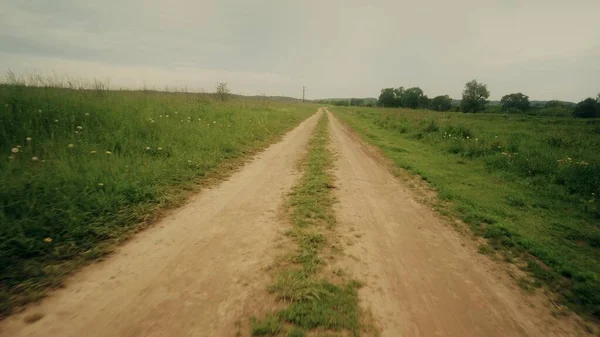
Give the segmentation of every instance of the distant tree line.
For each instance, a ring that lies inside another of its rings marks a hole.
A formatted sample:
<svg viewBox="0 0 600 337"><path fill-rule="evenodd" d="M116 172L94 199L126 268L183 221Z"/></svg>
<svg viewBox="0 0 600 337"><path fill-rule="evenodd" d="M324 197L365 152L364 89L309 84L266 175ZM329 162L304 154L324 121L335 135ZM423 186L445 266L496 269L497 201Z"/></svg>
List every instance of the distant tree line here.
<svg viewBox="0 0 600 337"><path fill-rule="evenodd" d="M466 83L460 102L453 101L449 95L442 95L429 99L420 87L403 88L382 88L376 105L380 107L399 107L415 109L429 109L437 111L461 111L467 113L489 112L494 113L535 114L544 115L572 115L576 117L587 118L600 117L600 92L595 99L590 97L574 105L570 103L553 100L546 102L542 105L531 103L528 96L522 93L513 93L503 96L498 104L490 104L489 98L490 92L485 84L473 80Z"/></svg>
<svg viewBox="0 0 600 337"><path fill-rule="evenodd" d="M337 106L356 106L375 107L377 104L377 100L372 98L351 98L347 99L328 99L316 100L315 102L322 104L327 104Z"/></svg>

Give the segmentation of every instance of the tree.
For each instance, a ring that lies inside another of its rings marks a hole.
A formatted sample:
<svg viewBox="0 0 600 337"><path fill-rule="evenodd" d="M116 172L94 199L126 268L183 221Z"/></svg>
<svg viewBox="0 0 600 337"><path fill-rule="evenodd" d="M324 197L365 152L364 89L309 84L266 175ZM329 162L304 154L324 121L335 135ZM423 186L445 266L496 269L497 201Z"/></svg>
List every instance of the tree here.
<svg viewBox="0 0 600 337"><path fill-rule="evenodd" d="M398 107L404 107L404 99L405 91L404 87L399 87L394 89L395 99L395 106Z"/></svg>
<svg viewBox="0 0 600 337"><path fill-rule="evenodd" d="M432 99L430 105L431 109L435 110L436 111L449 111L452 107L452 100L449 95L441 95Z"/></svg>
<svg viewBox="0 0 600 337"><path fill-rule="evenodd" d="M350 101L350 105L353 106L361 106L363 105L365 100L360 98L351 98Z"/></svg>
<svg viewBox="0 0 600 337"><path fill-rule="evenodd" d="M521 111L527 111L530 107L530 102L528 96L521 93L514 93L503 96L501 99L502 109L506 111L510 109L517 109Z"/></svg>
<svg viewBox="0 0 600 337"><path fill-rule="evenodd" d="M414 109L419 108L422 103L427 99L422 90L418 87L412 87L414 88L409 88L405 90L402 96L402 102L401 106Z"/></svg>
<svg viewBox="0 0 600 337"><path fill-rule="evenodd" d="M382 89L378 99L378 106L387 107L397 107L396 93L394 88L386 88Z"/></svg>
<svg viewBox="0 0 600 337"><path fill-rule="evenodd" d="M427 95L424 95L419 98L418 107L422 109L428 109L430 105L431 100L429 99Z"/></svg>
<svg viewBox="0 0 600 337"><path fill-rule="evenodd" d="M598 104L596 99L590 97L578 103L575 107L573 113L575 117L586 118L593 118L598 116Z"/></svg>
<svg viewBox="0 0 600 337"><path fill-rule="evenodd" d="M546 101L545 108L560 108L564 107L564 103L558 100L551 100L547 102Z"/></svg>
<svg viewBox="0 0 600 337"><path fill-rule="evenodd" d="M230 93L227 83L218 83L216 87L216 94L218 98L222 101L226 101L229 97Z"/></svg>
<svg viewBox="0 0 600 337"><path fill-rule="evenodd" d="M477 82L476 80L472 80L466 84L463 92L461 106L463 112L470 112L474 113L485 109L486 104L489 102L488 100L490 93L485 84Z"/></svg>

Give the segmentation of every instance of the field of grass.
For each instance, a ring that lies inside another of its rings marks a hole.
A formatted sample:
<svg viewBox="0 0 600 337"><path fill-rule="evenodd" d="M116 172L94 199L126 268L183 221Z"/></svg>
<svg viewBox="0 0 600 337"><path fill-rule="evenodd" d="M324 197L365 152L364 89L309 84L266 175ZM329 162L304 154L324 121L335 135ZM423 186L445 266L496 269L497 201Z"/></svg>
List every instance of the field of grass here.
<svg viewBox="0 0 600 337"><path fill-rule="evenodd" d="M293 227L286 233L296 244L295 251L284 257L285 264L276 270L278 274L270 290L281 301L287 303L286 307L259 320L253 317L251 331L252 336L306 336L309 331L320 336L338 336L340 332L345 336L359 336L361 331L361 315L358 296L359 283L339 275L325 275L323 268L336 254L335 223L333 208L334 198L331 191L333 184L333 176L331 170L333 166L333 155L328 147L329 137L327 126L327 116L323 113L313 137L310 142L307 157L302 164L304 175L298 184L293 188L289 201L289 214Z"/></svg>
<svg viewBox="0 0 600 337"><path fill-rule="evenodd" d="M226 102L220 102L205 94L134 91L75 90L61 88L38 88L15 85L0 85L0 171L2 175L0 182L0 316L7 314L15 307L43 296L44 289L60 285L62 277L87 261L97 258L108 252L111 245L122 240L133 231L151 223L158 216L159 211L182 201L188 192L200 183L228 172L244 158L264 147L314 112L317 107L309 104L296 104L259 99L236 98Z"/></svg>
<svg viewBox="0 0 600 337"><path fill-rule="evenodd" d="M548 287L558 294L562 302L580 313L596 319L600 316L600 120L578 120L573 118L451 113L398 109L337 108L333 111L367 142L375 145L398 166L418 174L438 191L440 212L458 217L471 226L473 232L488 239L488 246L482 246L480 251L501 255L508 261L514 261L533 277L527 285Z"/></svg>

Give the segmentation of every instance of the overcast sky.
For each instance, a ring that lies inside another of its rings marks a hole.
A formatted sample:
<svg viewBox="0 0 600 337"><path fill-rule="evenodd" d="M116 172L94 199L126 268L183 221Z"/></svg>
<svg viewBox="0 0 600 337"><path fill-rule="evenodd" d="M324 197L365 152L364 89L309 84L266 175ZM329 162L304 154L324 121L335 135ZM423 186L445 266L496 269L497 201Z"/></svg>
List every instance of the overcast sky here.
<svg viewBox="0 0 600 337"><path fill-rule="evenodd" d="M558 99L576 101L598 94L600 87L600 0L339 0L253 0L110 0L96 1L74 0L0 0L0 71L55 73L81 78L110 78L112 87L142 87L186 86L190 90L213 91L217 82L226 82L235 93L301 96L303 84L307 87L307 98L342 97L376 97L382 87L419 86L431 97L445 93L459 99L465 82L475 78L487 84L494 100L505 94L520 91L535 99Z"/></svg>

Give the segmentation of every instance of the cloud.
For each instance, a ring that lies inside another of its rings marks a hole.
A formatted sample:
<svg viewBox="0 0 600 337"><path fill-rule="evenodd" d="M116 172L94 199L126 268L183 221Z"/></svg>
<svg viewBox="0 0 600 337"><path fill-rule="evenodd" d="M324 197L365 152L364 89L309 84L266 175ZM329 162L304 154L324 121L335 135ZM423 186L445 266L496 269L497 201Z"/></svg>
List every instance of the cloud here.
<svg viewBox="0 0 600 337"><path fill-rule="evenodd" d="M217 81L227 81L235 92L300 96L302 85L306 85L308 97L376 96L383 86L420 86L431 96L448 93L458 98L466 81L476 78L488 83L495 99L513 91L522 91L534 99L559 99L580 100L600 90L594 82L599 77L597 49L600 45L600 22L596 17L600 4L595 0L574 0L570 2L555 0L460 0L453 1L423 0L418 2L403 0L312 0L289 2L269 0L243 1L142 0L87 2L72 0L32 1L6 0L0 3L0 69L57 71L88 78L109 76L115 86L151 83L158 88L167 85L210 90Z"/></svg>

